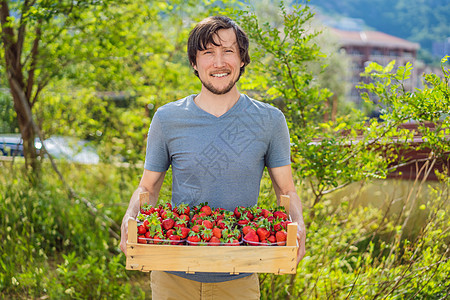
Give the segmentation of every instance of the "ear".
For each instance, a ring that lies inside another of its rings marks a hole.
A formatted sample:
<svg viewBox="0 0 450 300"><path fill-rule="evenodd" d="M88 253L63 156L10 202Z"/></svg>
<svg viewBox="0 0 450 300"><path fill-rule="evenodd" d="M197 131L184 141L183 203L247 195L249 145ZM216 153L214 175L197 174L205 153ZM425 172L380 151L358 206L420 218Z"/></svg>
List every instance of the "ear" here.
<svg viewBox="0 0 450 300"><path fill-rule="evenodd" d="M240 65L241 69L244 65L244 62L242 60Z"/></svg>
<svg viewBox="0 0 450 300"><path fill-rule="evenodd" d="M191 64L191 65L194 69L194 70L198 71L197 66L195 64Z"/></svg>

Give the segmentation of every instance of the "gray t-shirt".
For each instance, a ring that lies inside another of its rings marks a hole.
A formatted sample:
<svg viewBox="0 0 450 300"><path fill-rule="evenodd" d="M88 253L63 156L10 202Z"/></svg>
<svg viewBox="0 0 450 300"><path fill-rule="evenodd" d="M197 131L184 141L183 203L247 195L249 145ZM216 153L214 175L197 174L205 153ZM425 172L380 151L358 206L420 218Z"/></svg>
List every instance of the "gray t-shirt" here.
<svg viewBox="0 0 450 300"><path fill-rule="evenodd" d="M234 106L219 118L199 108L193 100L196 95L191 95L183 99L169 103L159 108L153 117L148 136L145 169L152 171L164 172L172 165L172 202L175 206L185 202L191 206L206 202L213 207L233 210L237 206L253 206L257 204L262 174L265 167L274 168L290 164L290 141L288 128L284 116L280 110L242 94ZM176 272L176 274L189 279L204 282L219 282L240 278L250 274L233 275L218 273L204 273L188 274Z"/></svg>

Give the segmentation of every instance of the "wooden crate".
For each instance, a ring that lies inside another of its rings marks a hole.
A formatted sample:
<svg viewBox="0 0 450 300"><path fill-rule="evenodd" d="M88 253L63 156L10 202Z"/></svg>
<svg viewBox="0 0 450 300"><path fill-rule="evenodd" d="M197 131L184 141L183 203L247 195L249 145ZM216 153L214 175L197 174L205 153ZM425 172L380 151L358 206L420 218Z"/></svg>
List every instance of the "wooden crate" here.
<svg viewBox="0 0 450 300"><path fill-rule="evenodd" d="M286 246L206 246L172 245L161 245L141 244L137 243L137 220L129 220L128 227L127 255L126 260L126 269L147 272L152 270L169 271L180 271L188 273L203 272L223 272L232 274L247 273L295 274L297 265L297 254L298 246L296 237L297 229L297 223L288 224L287 233L287 241ZM289 196L281 196L281 205L285 206L289 214ZM142 205L148 197L141 195L140 200Z"/></svg>

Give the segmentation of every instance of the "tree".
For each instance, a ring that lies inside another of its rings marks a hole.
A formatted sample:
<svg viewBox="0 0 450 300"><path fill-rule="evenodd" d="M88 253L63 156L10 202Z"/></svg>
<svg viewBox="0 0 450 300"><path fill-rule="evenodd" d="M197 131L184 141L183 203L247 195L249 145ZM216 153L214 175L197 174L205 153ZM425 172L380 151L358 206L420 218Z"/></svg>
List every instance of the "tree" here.
<svg viewBox="0 0 450 300"><path fill-rule="evenodd" d="M61 73L74 57L73 53L66 52L59 42L62 36L73 38L77 36L79 28L86 25L81 14L87 10L96 9L107 6L110 2L85 1L44 1L34 0L12 1L2 0L0 10L2 51L1 55L4 60L5 71L13 100L19 127L23 140L24 153L27 169L38 170L39 164L37 157L37 151L35 147L36 127L32 127L32 111L42 91L54 77Z"/></svg>
<svg viewBox="0 0 450 300"><path fill-rule="evenodd" d="M295 6L291 9L281 5L281 14L283 18L283 26L277 26L267 23L260 25L254 13L241 14L243 25L256 47L253 56L253 67L249 69L251 76L242 86L277 106L284 111L289 124L293 146L292 153L298 179L304 190L308 189L312 191L312 208L316 205L328 194L354 182L376 178L384 178L395 169L397 163L401 164L404 160L400 155L400 149L411 147L412 132L401 128L401 124L411 119L423 123L423 116L434 116L438 110L445 111L444 107L449 107L444 91L439 105L427 105L428 113L423 115L404 113L407 107L423 107L428 101L418 93L412 93L404 90L402 80L409 78L411 66L398 68L393 74L394 62L385 67L372 65L367 71L366 76L373 76L373 80L380 80L361 87L370 93L364 99L371 103L375 96L386 112L382 117L384 122L366 117L362 112L354 110L337 116L334 120L325 117L328 113L330 100L333 96L332 91L320 85L318 72L313 73L312 63L319 60L323 64L330 59L324 57L315 41L318 33L310 29L313 15L308 6ZM431 81L430 77L425 77L430 86L438 79ZM439 137L443 131L438 129ZM314 208L310 213L314 216Z"/></svg>
<svg viewBox="0 0 450 300"><path fill-rule="evenodd" d="M138 152L130 151L137 143L141 145L148 128L148 118L154 109L167 102L175 100L190 91L198 84L191 72L185 53L185 42L192 23L220 9L224 2L206 1L200 10L198 1L106 1L23 1L2 1L2 54L21 134L24 141L24 149L27 168L37 170L39 162L34 144L36 132L29 124L33 116L45 134L67 134L96 139L106 148L120 148L119 154L135 153L142 154L142 146ZM109 95L123 95L128 105L124 107L117 106ZM105 144L106 140L115 140L117 145ZM32 114L26 114L26 107L30 108ZM123 127L134 127L124 132Z"/></svg>

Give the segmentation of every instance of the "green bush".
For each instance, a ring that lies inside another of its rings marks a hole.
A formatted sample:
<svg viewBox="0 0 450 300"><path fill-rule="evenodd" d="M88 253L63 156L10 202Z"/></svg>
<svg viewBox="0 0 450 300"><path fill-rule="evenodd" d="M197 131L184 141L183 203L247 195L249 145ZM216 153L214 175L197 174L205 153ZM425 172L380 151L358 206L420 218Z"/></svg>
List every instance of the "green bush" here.
<svg viewBox="0 0 450 300"><path fill-rule="evenodd" d="M30 187L18 164L10 168L4 168L0 191L0 238L5 241L0 261L0 294L15 297L36 297L47 295L54 299L68 298L89 299L144 297L140 288L132 286L130 277L124 267L125 259L118 249L118 241L110 236L102 214L109 214L117 220L122 217L124 210L123 206L116 210L116 204L125 203L124 199L112 195L117 192L121 181L114 179L118 183L116 187L109 184L111 179L104 176L87 176L87 170L66 166L64 174L71 174L75 188L82 193L91 196L99 214L92 215L85 204L75 199L71 199L49 167L43 168L43 172L51 172L43 175L43 180L36 186ZM121 176L118 171L114 176ZM94 177L95 184L91 185ZM88 193L87 189L93 189Z"/></svg>
<svg viewBox="0 0 450 300"><path fill-rule="evenodd" d="M392 203L386 198L387 205L351 205L345 200L335 201L327 200L315 205L315 213L312 217L308 214L309 208L305 206L305 214L307 225L306 257L299 264L296 275L286 275L260 274L262 299L436 299L442 299L448 296L449 289L448 276L450 272L450 250L448 246L450 241L450 221L448 217L450 210L448 179L438 184L434 184L426 198L428 203L420 208L424 213L424 222L415 221L417 234L402 234L405 230L414 231L403 227L399 213L387 214L392 208Z"/></svg>
<svg viewBox="0 0 450 300"><path fill-rule="evenodd" d="M68 197L67 192L56 178L49 166L44 165L42 181L38 186L30 187L17 162L12 168L9 163L3 163L2 168L4 175L0 181L0 237L4 242L0 262L0 294L7 298L36 298L47 296L51 299L92 299L149 298L150 294L148 274L125 270L125 258L118 248L118 241L109 235L103 214L120 223L129 198L139 179L140 170L119 168L108 166L77 166L63 165L62 173L79 194L89 199L98 210L97 216L92 215L84 203ZM439 299L446 296L448 289L447 275L450 270L449 252L450 232L448 182L443 181L441 185L434 185L425 207L420 208L424 213L426 222L417 229L418 235L405 235L397 214L386 214L390 206L353 205L344 199L340 201L324 200L314 206L315 214L310 214L310 203L304 203L307 226L307 254L298 267L297 275L260 274L262 299L357 299L366 298L409 299ZM269 177L265 173L261 186L260 205L271 205L275 200ZM166 202L170 197L170 174L167 174L160 199ZM309 191L299 191L303 194Z"/></svg>

